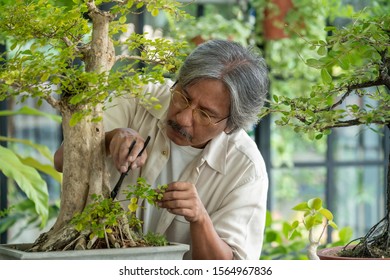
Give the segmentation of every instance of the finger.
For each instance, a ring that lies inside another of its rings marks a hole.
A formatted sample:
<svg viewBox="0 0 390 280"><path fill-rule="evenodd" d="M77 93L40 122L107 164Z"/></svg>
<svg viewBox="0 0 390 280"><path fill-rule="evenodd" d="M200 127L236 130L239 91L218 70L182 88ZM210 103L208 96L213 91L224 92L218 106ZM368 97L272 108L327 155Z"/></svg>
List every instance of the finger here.
<svg viewBox="0 0 390 280"><path fill-rule="evenodd" d="M185 182L175 182L168 184L168 188L165 191L162 200L167 200L165 201L172 200L186 200L197 199L197 194L195 186L193 184Z"/></svg>
<svg viewBox="0 0 390 280"><path fill-rule="evenodd" d="M121 166L122 164L119 159L120 152L120 144L118 139L117 138L113 138L110 144L110 153L111 155L116 168L117 168L117 170L121 171Z"/></svg>
<svg viewBox="0 0 390 280"><path fill-rule="evenodd" d="M176 200L164 200L160 201L160 204L159 204L161 208L173 209L188 208L188 209L192 208L193 204L190 200L180 200L174 199Z"/></svg>
<svg viewBox="0 0 390 280"><path fill-rule="evenodd" d="M135 169L141 167L145 164L147 157L148 156L146 151L144 151L140 157L139 155L133 163L132 162L131 169Z"/></svg>
<svg viewBox="0 0 390 280"><path fill-rule="evenodd" d="M126 137L125 140L120 146L118 153L118 164L120 167L120 171L123 172L127 172L128 168L128 167L131 163L131 161L129 161L129 150L131 150L134 146L136 142L135 143L136 140L134 138L130 137Z"/></svg>
<svg viewBox="0 0 390 280"><path fill-rule="evenodd" d="M136 141L136 143L133 148L128 155L127 160L131 163L135 162L136 161L139 154L143 148L144 144L144 140L142 138L138 138Z"/></svg>
<svg viewBox="0 0 390 280"><path fill-rule="evenodd" d="M188 190L195 187L194 186L194 185L190 183L186 182L176 181L178 182L173 182L168 184L168 189L167 187L166 192L173 191L184 191Z"/></svg>

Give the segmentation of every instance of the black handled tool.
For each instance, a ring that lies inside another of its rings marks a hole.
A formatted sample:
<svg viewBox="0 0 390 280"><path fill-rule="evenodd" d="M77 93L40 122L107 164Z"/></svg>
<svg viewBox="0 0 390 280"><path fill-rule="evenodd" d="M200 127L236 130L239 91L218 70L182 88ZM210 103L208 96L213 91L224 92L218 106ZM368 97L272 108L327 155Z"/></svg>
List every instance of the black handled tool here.
<svg viewBox="0 0 390 280"><path fill-rule="evenodd" d="M130 164L127 170L127 171L122 173L119 179L111 193L111 198L114 199L119 191L123 181L126 175L127 175L131 168L131 166ZM146 148L150 140L150 136L148 136L144 143L144 145L142 149L137 156L137 157L141 156L144 151ZM136 143L136 139L135 141L134 139L129 148L128 156L130 154Z"/></svg>

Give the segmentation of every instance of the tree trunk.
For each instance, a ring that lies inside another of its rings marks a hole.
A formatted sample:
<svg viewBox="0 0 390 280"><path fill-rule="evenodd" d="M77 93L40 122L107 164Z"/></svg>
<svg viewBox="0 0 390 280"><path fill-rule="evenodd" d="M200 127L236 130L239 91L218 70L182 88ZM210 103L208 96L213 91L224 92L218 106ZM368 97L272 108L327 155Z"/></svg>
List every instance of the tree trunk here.
<svg viewBox="0 0 390 280"><path fill-rule="evenodd" d="M104 131L102 122L90 122L91 117L85 118L73 127L69 124L72 113L70 110L63 112L63 122L64 144L64 154L63 177L61 197L60 213L54 226L54 231L61 227L71 219L76 212L81 212L87 204L91 194L108 194L108 185L107 174L105 166L105 154ZM102 112L99 107L92 108L95 114L101 116ZM106 188L105 192L102 188Z"/></svg>
<svg viewBox="0 0 390 280"><path fill-rule="evenodd" d="M102 104L94 105L89 104L74 106L68 103L67 97L61 101L60 110L63 118L62 123L64 137L63 174L63 179L61 193L60 212L54 225L49 232L42 234L36 241L30 251L46 251L61 250L76 239L79 234L68 223L76 212L81 212L88 203L91 194L102 194L107 197L109 193L108 173L105 164L105 137L102 119ZM86 71L98 73L109 73L115 61L115 50L109 35L109 23L112 18L111 14L100 11L90 3L90 16L93 22L92 41L83 51L83 59ZM69 125L73 113L91 110L91 114L84 118L74 126ZM99 118L100 122L92 122L93 118ZM95 87L91 83L88 87Z"/></svg>

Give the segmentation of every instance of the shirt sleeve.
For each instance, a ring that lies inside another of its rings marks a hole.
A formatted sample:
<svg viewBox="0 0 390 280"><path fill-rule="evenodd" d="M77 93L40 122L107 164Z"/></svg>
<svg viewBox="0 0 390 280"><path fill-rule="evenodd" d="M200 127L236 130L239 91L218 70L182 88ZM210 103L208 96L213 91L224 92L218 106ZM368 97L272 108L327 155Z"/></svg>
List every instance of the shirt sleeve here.
<svg viewBox="0 0 390 280"><path fill-rule="evenodd" d="M263 240L266 214L266 201L268 186L268 178L266 174L259 176L255 176L248 169L246 173L241 177L242 181L237 183L231 191L224 196L217 211L211 214L211 218L218 235L232 248L235 259L251 259L255 260L260 258Z"/></svg>

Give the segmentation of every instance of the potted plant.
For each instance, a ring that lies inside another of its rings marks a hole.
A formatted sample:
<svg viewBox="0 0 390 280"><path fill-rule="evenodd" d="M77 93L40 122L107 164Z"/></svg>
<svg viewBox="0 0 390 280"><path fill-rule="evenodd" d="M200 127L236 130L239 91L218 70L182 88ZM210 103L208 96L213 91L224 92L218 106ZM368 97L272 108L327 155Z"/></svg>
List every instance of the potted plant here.
<svg viewBox="0 0 390 280"><path fill-rule="evenodd" d="M64 157L64 167L61 198L59 214L52 228L37 239L33 246L36 251L62 250L66 245L72 243L81 234L70 222L76 213L81 213L89 205L94 202L93 195L105 198L109 197L108 173L105 166L105 154L104 131L102 120L105 100L113 93L119 95L129 92L147 105L159 107L158 101L138 93L139 87L151 81L161 81L166 73L175 71L180 65L181 50L186 44L162 39L150 40L139 34L133 34L121 44L122 49L126 45L127 53L116 54L117 35L127 31L127 17L138 13L141 8L155 16L163 10L175 17L185 16L180 9L181 4L174 1L118 1L106 6L109 1L69 1L68 5L56 5L56 1L1 1L0 17L3 19L0 24L0 32L7 40L9 47L14 53L0 68L0 101L17 95L23 99L29 97L37 98L39 103L44 100L61 113L64 139L63 144L67 152ZM139 68L134 66L142 61L145 67ZM77 59L82 63L73 65ZM184 246L183 253L189 246Z"/></svg>
<svg viewBox="0 0 390 280"><path fill-rule="evenodd" d="M276 121L278 125L293 127L296 132L308 134L313 139L319 139L330 133L332 128L338 128L361 125L365 125L370 128L380 132L380 128L388 129L390 125L390 112L389 108L390 100L390 80L389 69L390 65L389 46L390 41L388 25L390 27L388 5L369 7L355 14L350 25L340 28L329 26L325 30L332 34L323 40L304 41L317 53L317 57L304 59L307 65L320 71L322 82L314 87L308 93L298 97L291 97L274 94L270 101L269 107L265 109L263 116L271 113L280 114L280 118ZM368 232L353 249L354 254L361 257L389 257L389 250L390 194L390 168L387 177L387 199L385 217ZM350 96L356 96L360 101L354 102L350 100ZM365 102L360 102L364 98Z"/></svg>

